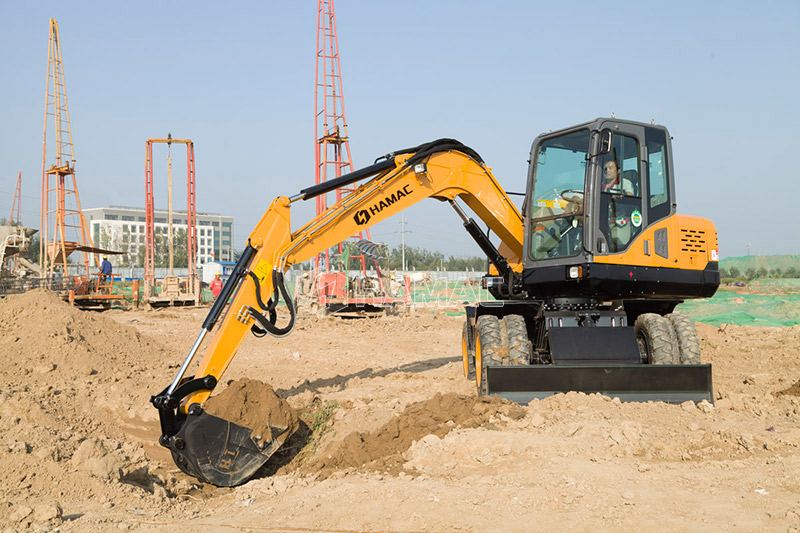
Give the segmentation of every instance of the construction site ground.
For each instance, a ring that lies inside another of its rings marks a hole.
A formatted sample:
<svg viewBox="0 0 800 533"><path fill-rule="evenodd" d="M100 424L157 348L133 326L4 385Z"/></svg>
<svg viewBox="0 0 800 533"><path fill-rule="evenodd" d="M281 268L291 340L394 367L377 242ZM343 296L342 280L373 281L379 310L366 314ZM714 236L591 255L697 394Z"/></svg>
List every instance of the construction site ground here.
<svg viewBox="0 0 800 533"><path fill-rule="evenodd" d="M628 404L597 395L563 394L525 406L476 399L474 385L463 378L460 359L461 318L445 310L422 309L409 317L344 320L302 316L295 331L284 339L248 337L222 382L245 377L266 381L300 413L301 429L259 478L232 490L200 484L179 472L158 442L157 414L147 401L170 381L196 334L206 310L189 308L142 311L81 312L39 290L0 300L0 352L5 357L0 373L0 529L122 530L383 531L482 531L579 530L653 530L800 531L800 326L779 328L699 325L705 361L713 363L716 405Z"/></svg>

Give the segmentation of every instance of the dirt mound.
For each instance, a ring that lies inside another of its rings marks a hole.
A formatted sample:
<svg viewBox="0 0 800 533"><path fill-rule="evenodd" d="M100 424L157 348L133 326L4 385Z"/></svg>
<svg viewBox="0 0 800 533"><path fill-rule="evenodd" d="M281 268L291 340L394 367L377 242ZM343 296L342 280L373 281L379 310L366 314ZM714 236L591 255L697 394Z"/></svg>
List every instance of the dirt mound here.
<svg viewBox="0 0 800 533"><path fill-rule="evenodd" d="M170 372L163 346L133 329L97 313L80 311L47 290L37 290L0 300L0 353L6 359L0 367L0 432L4 446L0 455L0 485L8 489L0 493L0 525L55 527L61 520L61 505L98 498L112 505L151 499L155 491L167 492L165 480L157 480L153 463L146 455L142 445L129 440L117 422L129 414L138 416L148 409L147 400L154 391L150 383L167 380ZM25 500L47 502L47 509L40 512L20 503ZM139 491L129 495L132 486L139 487ZM116 489L108 489L107 483L115 483Z"/></svg>
<svg viewBox="0 0 800 533"><path fill-rule="evenodd" d="M42 380L62 382L99 374L101 379L128 369L132 372L146 368L147 364L160 359L164 350L162 346L144 337L134 329L120 324L99 314L81 311L63 301L56 294L41 289L7 297L0 307L0 352L12 356L15 364L0 367L0 380L10 379L15 381L24 376L30 376L37 381Z"/></svg>
<svg viewBox="0 0 800 533"><path fill-rule="evenodd" d="M493 419L503 416L513 419L519 419L525 416L526 410L520 406L498 398L480 398L448 393L438 394L427 400L409 405L401 414L393 417L376 431L367 433L355 432L348 435L331 450L305 465L304 470L315 471L325 474L340 469L364 467L368 469L395 472L401 468L403 461L402 454L416 441L427 435L444 436L455 428L491 427Z"/></svg>
<svg viewBox="0 0 800 533"><path fill-rule="evenodd" d="M287 436L295 432L299 426L298 418L294 410L288 403L277 395L271 386L257 380L245 378L240 380L231 382L223 392L210 398L205 404L205 411L210 414L248 428L252 430L257 439L270 437L270 441L278 435L273 432L283 433L284 428L289 428Z"/></svg>

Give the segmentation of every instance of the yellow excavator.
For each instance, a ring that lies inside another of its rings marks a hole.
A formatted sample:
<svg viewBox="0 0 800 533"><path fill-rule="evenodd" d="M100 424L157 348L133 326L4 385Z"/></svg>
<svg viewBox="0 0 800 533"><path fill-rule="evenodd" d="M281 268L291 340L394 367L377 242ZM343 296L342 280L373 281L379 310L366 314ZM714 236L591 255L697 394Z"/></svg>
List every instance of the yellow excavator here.
<svg viewBox="0 0 800 533"><path fill-rule="evenodd" d="M473 378L479 395L500 395L520 403L565 391L598 392L631 401L713 401L710 365L700 364L700 344L693 323L674 308L685 299L711 297L719 286L717 232L708 219L677 214L670 136L663 126L610 118L598 119L537 137L532 144L525 197L521 213L476 151L453 139L442 139L382 156L373 165L302 190L294 196L274 199L248 238L248 243L172 383L150 400L160 413L161 444L170 450L176 463L185 473L219 486L232 486L248 481L288 437L289 428L272 428L272 436L255 438L248 429L204 412L203 407L247 334L285 336L294 328L296 310L284 283L284 272L372 225L387 219L428 197L448 203L488 259L489 267L482 284L495 299L467 307L461 345L465 377ZM356 190L297 230L291 229L291 204L360 182ZM478 216L499 239L498 245L465 211L462 203ZM193 375L186 376L206 337L212 335Z"/></svg>

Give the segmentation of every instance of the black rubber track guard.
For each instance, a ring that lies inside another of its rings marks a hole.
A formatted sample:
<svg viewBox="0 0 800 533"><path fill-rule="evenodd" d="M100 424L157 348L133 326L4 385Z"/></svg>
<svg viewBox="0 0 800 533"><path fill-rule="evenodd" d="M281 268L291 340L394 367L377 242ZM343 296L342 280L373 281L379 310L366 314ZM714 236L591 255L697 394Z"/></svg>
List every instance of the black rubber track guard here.
<svg viewBox="0 0 800 533"><path fill-rule="evenodd" d="M698 402L705 400L713 404L712 372L710 364L694 365L656 365L644 364L590 365L577 365L490 366L486 368L487 392L491 395L497 395L516 402L526 403L535 398L543 398L562 392L575 391L589 394L599 393L625 401L661 401L669 403L681 403L688 400Z"/></svg>

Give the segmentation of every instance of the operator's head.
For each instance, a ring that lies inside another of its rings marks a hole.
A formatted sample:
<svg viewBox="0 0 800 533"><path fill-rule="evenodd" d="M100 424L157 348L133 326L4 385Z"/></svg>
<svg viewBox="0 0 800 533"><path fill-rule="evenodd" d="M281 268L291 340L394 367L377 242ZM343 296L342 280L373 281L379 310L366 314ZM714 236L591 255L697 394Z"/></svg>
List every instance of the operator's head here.
<svg viewBox="0 0 800 533"><path fill-rule="evenodd" d="M608 186L618 183L619 171L617 163L613 158L604 164L604 184Z"/></svg>
<svg viewBox="0 0 800 533"><path fill-rule="evenodd" d="M107 256L103 256L103 260L108 260L108 257Z"/></svg>
<svg viewBox="0 0 800 533"><path fill-rule="evenodd" d="M220 273L216 273L215 276L217 278L221 278L221 274Z"/></svg>

